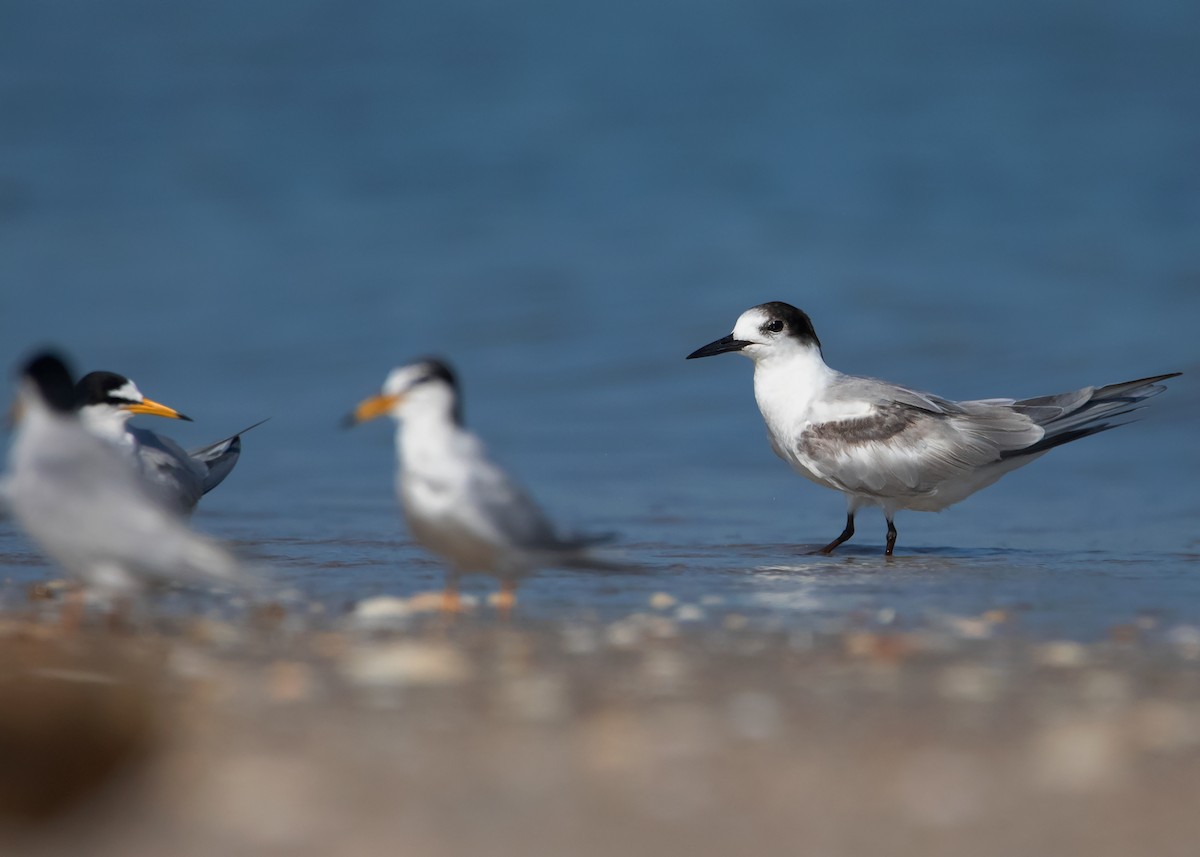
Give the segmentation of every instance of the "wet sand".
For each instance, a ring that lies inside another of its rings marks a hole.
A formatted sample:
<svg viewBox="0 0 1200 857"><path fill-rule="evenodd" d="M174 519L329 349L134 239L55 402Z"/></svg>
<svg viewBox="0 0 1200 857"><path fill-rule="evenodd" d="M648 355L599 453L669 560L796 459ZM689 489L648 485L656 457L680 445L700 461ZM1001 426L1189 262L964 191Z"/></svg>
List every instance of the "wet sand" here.
<svg viewBox="0 0 1200 857"><path fill-rule="evenodd" d="M0 613L0 853L7 855L425 855L798 854L825 855L1192 855L1200 838L1200 629L1136 620L1094 643L1029 639L1005 610L898 627L887 614L847 616L838 628L775 627L761 619L680 603L662 592L638 611L615 618L500 623L486 606L448 622L429 609L435 599L373 600L341 615L309 612L302 605L215 611L212 617L140 616L124 627L93 615L79 632L61 629L57 596Z"/></svg>

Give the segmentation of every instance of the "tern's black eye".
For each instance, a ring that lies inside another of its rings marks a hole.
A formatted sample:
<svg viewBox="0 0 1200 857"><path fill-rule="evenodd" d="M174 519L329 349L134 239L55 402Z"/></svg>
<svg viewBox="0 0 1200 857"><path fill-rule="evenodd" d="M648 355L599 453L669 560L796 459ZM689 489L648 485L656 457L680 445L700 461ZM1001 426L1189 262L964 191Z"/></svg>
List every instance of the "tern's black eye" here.
<svg viewBox="0 0 1200 857"><path fill-rule="evenodd" d="M766 331L774 333L778 333L782 331L784 327L784 322L780 319L775 319L766 323L762 328Z"/></svg>

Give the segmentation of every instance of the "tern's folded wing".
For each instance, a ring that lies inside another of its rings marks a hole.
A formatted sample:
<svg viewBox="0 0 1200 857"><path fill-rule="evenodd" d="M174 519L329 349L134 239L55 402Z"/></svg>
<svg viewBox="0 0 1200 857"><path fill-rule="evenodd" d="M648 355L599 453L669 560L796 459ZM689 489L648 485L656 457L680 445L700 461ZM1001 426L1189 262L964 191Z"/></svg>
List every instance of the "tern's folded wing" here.
<svg viewBox="0 0 1200 857"><path fill-rule="evenodd" d="M131 429L130 434L136 439L138 460L143 474L166 498L170 504L182 513L191 513L203 494L207 467L201 463L192 459L186 451L171 439L143 429Z"/></svg>
<svg viewBox="0 0 1200 857"><path fill-rule="evenodd" d="M1023 447L1040 440L1044 431L1025 416L1002 404L954 403L954 412L938 411L895 401L871 407L866 415L850 419L815 424L802 431L797 443L798 451L819 475L844 491L890 497L930 494L942 484L967 477L978 469L1000 460L1002 452Z"/></svg>
<svg viewBox="0 0 1200 857"><path fill-rule="evenodd" d="M549 547L557 541L554 528L535 501L515 479L495 464L486 460L472 469L469 494L472 504L478 513L478 525L487 528L494 542L525 550Z"/></svg>
<svg viewBox="0 0 1200 857"><path fill-rule="evenodd" d="M207 470L202 483L203 493L207 494L221 483L232 470L239 460L241 452L241 436L267 421L263 419L235 434L218 441L190 450L187 454L191 460L204 466Z"/></svg>

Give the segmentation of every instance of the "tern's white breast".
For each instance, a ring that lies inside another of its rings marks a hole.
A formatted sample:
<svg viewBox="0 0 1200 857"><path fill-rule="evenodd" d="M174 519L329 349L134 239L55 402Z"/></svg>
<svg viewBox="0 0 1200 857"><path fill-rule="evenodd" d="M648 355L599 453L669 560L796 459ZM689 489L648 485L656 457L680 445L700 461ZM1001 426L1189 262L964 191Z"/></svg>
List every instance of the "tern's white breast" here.
<svg viewBox="0 0 1200 857"><path fill-rule="evenodd" d="M397 475L397 490L412 537L426 549L442 557L460 571L495 571L501 563L503 548L491 536L494 529L486 518L486 511L473 494L472 469L478 467L482 451L477 440L461 428L442 421L413 420L399 429L397 439L401 459Z"/></svg>
<svg viewBox="0 0 1200 857"><path fill-rule="evenodd" d="M756 365L754 378L755 396L766 425L772 448L803 475L821 482L819 469L804 457L799 448L799 436L812 424L859 415L857 411L865 409L865 403L841 403L828 401L826 393L837 374L823 363L815 349L796 352L784 358L760 360Z"/></svg>

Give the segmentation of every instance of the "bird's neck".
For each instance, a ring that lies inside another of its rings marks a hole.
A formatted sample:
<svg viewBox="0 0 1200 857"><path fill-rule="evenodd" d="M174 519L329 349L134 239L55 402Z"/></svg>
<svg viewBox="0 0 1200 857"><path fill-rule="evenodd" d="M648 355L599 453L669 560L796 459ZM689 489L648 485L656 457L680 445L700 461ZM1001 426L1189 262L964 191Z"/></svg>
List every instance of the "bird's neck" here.
<svg viewBox="0 0 1200 857"><path fill-rule="evenodd" d="M798 346L784 353L762 357L756 361L754 379L755 396L765 421L774 434L780 427L801 427L811 419L814 403L837 373L825 364L818 346Z"/></svg>
<svg viewBox="0 0 1200 857"><path fill-rule="evenodd" d="M397 426L396 442L404 468L418 470L430 466L436 466L436 462L448 455L464 431L455 421L449 412L437 410L424 410L417 413L407 414Z"/></svg>
<svg viewBox="0 0 1200 857"><path fill-rule="evenodd" d="M89 407L80 408L79 417L85 428L93 434L113 443L131 447L135 445L135 441L128 431L128 422L132 414L122 411L111 412Z"/></svg>

